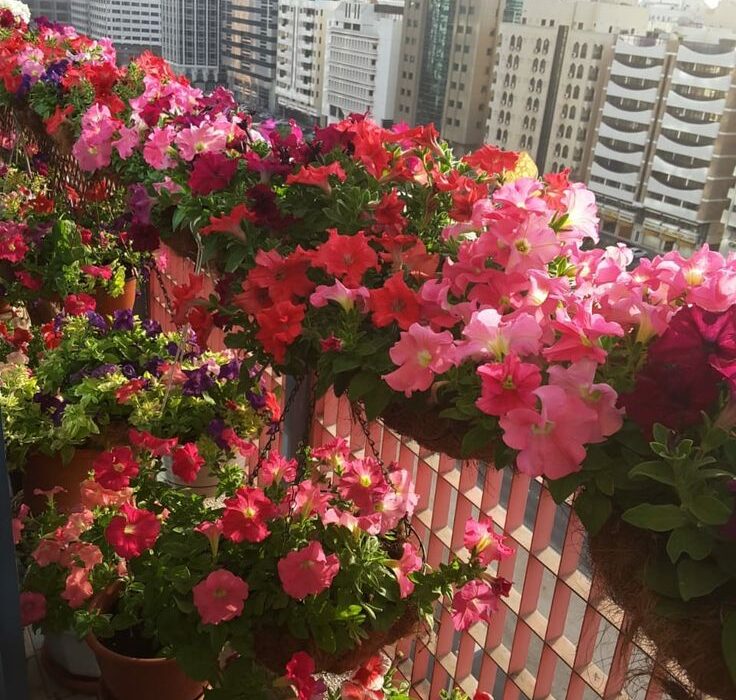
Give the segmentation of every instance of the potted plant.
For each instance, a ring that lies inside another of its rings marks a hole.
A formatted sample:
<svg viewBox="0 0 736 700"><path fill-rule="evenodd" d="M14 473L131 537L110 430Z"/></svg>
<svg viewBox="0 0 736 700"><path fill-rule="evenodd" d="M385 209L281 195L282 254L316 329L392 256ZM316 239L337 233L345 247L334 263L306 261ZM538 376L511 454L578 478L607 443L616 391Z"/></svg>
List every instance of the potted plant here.
<svg viewBox="0 0 736 700"><path fill-rule="evenodd" d="M172 488L159 478L166 441L149 439L123 462L100 462L82 488L82 511L64 517L51 508L34 521L21 523L28 567L24 581L24 595L36 594L39 613L65 605L81 585L74 616L78 631L90 630L90 643L101 663L102 681L119 700L144 696L128 661L110 657L109 651L126 656L125 640L134 644L138 656L146 641L149 653L174 658L187 676L211 684L213 697L271 698L294 655L308 654L318 670L352 670L397 638L415 632L440 596L454 592L453 617L459 630L489 618L509 584L486 573L487 565L512 553L487 520L469 521L466 530L467 560L456 556L434 569L426 565L402 524L416 502L408 472L395 465L384 468L373 459L353 459L340 443L305 453L301 465L272 453L222 501L214 503L193 492ZM118 582L112 601L86 608L96 591L108 590L112 575Z"/></svg>
<svg viewBox="0 0 736 700"><path fill-rule="evenodd" d="M79 315L61 317L41 330L34 346L47 346L37 351L31 343L31 365L6 368L0 380L3 390L0 400L11 467L25 471L25 501L37 509L45 504L34 492L62 485L67 491L57 496L57 507L71 508L77 504L77 487L103 449L127 443L130 425L159 437L196 445L197 454L191 457L200 463L206 458L220 477L243 468L233 464L238 456L255 452L250 441L271 417L267 399L255 379L249 386L240 384L239 360L224 354L202 352L193 339L187 340L179 334L164 334L156 323L138 319L126 310L117 312L108 320L93 311L81 312L88 300L77 299ZM175 473L186 468L178 463L172 464Z"/></svg>

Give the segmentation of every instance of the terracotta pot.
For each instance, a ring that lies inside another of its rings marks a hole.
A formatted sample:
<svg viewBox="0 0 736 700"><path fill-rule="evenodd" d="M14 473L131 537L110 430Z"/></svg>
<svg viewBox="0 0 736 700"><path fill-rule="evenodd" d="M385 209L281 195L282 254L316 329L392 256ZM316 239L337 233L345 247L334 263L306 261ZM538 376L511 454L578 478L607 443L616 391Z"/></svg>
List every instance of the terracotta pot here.
<svg viewBox="0 0 736 700"><path fill-rule="evenodd" d="M34 302L27 305L27 312L33 326L39 326L52 321L57 314L58 310L54 301L43 299L39 299Z"/></svg>
<svg viewBox="0 0 736 700"><path fill-rule="evenodd" d="M41 511L47 506L47 498L42 495L34 495L34 490L49 490L56 486L60 486L66 490L56 495L54 499L57 509L63 512L70 512L80 505L79 484L84 480L100 450L92 449L76 448L71 461L64 465L60 453L50 456L36 453L29 456L26 464L23 485L24 501L35 514Z"/></svg>
<svg viewBox="0 0 736 700"><path fill-rule="evenodd" d="M121 296L113 297L107 292L103 290L97 292L95 296L96 302L96 311L101 314L106 315L112 315L115 311L124 310L132 310L134 306L136 295L137 282L135 278L127 279Z"/></svg>

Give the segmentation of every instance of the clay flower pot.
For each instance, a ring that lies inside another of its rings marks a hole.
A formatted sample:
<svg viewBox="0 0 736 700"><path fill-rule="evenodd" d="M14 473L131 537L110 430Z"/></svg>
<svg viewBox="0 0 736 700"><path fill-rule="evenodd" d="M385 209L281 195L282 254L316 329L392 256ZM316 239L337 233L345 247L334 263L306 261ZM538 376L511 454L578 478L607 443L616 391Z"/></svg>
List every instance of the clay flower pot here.
<svg viewBox="0 0 736 700"><path fill-rule="evenodd" d="M115 311L126 310L132 310L134 306L136 296L137 282L135 278L131 278L125 281L123 292L120 296L113 297L107 292L103 290L98 291L95 296L96 304L96 311L103 315L112 315Z"/></svg>
<svg viewBox="0 0 736 700"><path fill-rule="evenodd" d="M124 656L104 646L94 635L90 634L87 638L87 642L95 655L101 670L101 697L113 700L195 700L201 697L203 692L203 684L188 677L175 659L153 658L139 658Z"/></svg>

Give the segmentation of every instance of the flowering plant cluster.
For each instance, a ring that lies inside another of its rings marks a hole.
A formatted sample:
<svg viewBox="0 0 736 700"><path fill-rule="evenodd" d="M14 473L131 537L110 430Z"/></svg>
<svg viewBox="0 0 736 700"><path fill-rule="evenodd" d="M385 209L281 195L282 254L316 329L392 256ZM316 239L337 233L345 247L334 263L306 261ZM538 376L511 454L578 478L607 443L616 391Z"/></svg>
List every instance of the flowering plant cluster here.
<svg viewBox="0 0 736 700"><path fill-rule="evenodd" d="M452 617L458 630L489 619L510 584L487 573L487 566L513 553L486 518L468 520L465 531L466 559L455 556L431 569L405 533L404 519L411 516L417 501L409 473L395 463L385 468L373 459L353 459L342 440L307 452L299 463L272 453L260 462L258 470L231 487L225 498L214 503L185 490L172 489L158 477L171 442L130 432L134 448L117 448L102 454L81 486L81 509L67 515L56 513L50 491L48 509L33 517L23 508L14 522L17 543L27 566L22 592L25 621L53 630L73 622L81 633L92 629L99 637L132 630L152 655L174 656L190 676L211 683L216 698L267 698L275 676L284 676L300 700L327 697L327 689L314 674L328 661L344 658L377 635L382 645L414 629L441 596L452 595ZM89 608L90 599L117 582L118 600L112 611ZM383 673L372 675L364 668L349 681L357 689L383 689ZM223 664L223 648L231 657Z"/></svg>
<svg viewBox="0 0 736 700"><path fill-rule="evenodd" d="M117 225L102 226L99 221L112 221L112 214L120 210L120 204L107 198L98 207L88 203L83 216L75 206L80 200L80 195L68 184L64 194L54 191L48 179L42 174L46 169L41 156L35 155L32 162L36 165L16 166L0 165L3 177L0 186L0 295L7 303L27 305L38 299L55 301L80 292L91 294L105 293L114 299L122 294L126 279L150 266L150 254L134 250L130 244L127 232L114 230Z"/></svg>
<svg viewBox="0 0 736 700"><path fill-rule="evenodd" d="M150 434L167 442L169 455L176 445L187 445L187 460L178 449L173 457L173 471L178 477L198 470L205 460L222 469L234 459L248 456L257 451L250 441L257 436L264 424L278 419L278 405L273 395L261 388L256 377L247 387L240 383L240 360L232 354L202 351L193 338L163 333L157 322L137 319L128 311L119 311L107 319L94 312L94 301L80 294L76 315L61 316L41 328L37 338L29 343L30 365L7 365L0 375L0 403L10 462L15 468L23 468L29 452L60 453L68 459L76 446L125 443L122 438L130 425L142 436Z"/></svg>

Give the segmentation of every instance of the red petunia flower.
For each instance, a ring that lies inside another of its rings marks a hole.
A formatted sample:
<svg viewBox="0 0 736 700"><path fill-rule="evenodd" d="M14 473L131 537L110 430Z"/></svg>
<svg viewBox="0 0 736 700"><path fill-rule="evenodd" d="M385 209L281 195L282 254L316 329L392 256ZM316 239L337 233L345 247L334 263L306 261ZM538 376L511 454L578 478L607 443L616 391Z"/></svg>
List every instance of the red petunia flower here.
<svg viewBox="0 0 736 700"><path fill-rule="evenodd" d="M68 116L72 113L74 109L73 105L68 105L62 109L60 105L56 105L54 114L45 121L46 130L48 134L53 135L58 131L62 124L66 122Z"/></svg>
<svg viewBox="0 0 736 700"><path fill-rule="evenodd" d="M310 265L310 257L300 246L295 251L284 259L276 250L265 251L259 250L255 258L256 265L248 274L247 281L254 286L269 290L269 296L274 303L282 301L290 301L308 296L314 289L315 285L306 275Z"/></svg>
<svg viewBox="0 0 736 700"><path fill-rule="evenodd" d="M139 509L127 503L121 506L120 513L112 519L105 531L105 539L119 556L125 559L130 559L140 556L146 549L150 549L155 543L160 532L161 524L153 512L143 509Z"/></svg>
<svg viewBox="0 0 736 700"><path fill-rule="evenodd" d="M414 323L418 321L420 313L420 304L415 293L407 286L401 273L396 273L385 282L383 288L370 290L370 303L372 314L372 321L376 327L381 328L396 322L401 330L406 330Z"/></svg>
<svg viewBox="0 0 736 700"><path fill-rule="evenodd" d="M361 231L353 235L340 235L335 228L328 230L329 238L316 249L313 259L313 264L324 269L330 274L340 279L349 287L355 287L360 285L364 274L370 269L378 269L378 258L376 253L369 244L365 234Z"/></svg>
<svg viewBox="0 0 736 700"><path fill-rule="evenodd" d="M201 195L207 195L225 188L231 181L237 169L238 161L220 153L205 152L195 158L193 167L188 180L188 184L194 194Z"/></svg>
<svg viewBox="0 0 736 700"><path fill-rule="evenodd" d="M117 491L129 486L130 479L135 477L139 472L139 465L129 447L116 447L101 454L95 459L92 466L95 474L95 479L103 488Z"/></svg>
<svg viewBox="0 0 736 700"><path fill-rule="evenodd" d="M315 166L307 165L303 167L296 173L288 174L286 181L286 185L299 184L319 187L325 191L328 195L331 193L329 178L334 177L340 182L344 182L347 176L339 162L333 162L328 165L320 166Z"/></svg>
<svg viewBox="0 0 736 700"><path fill-rule="evenodd" d="M64 311L69 315L81 315L86 313L89 311L94 311L96 307L96 302L95 298L87 294L81 293L79 294L69 294L64 300Z"/></svg>
<svg viewBox="0 0 736 700"><path fill-rule="evenodd" d="M209 225L202 228L199 234L206 235L214 233L228 233L245 242L246 238L242 228L243 221L255 222L258 216L242 203L237 205L227 214L221 217L210 217L210 221Z"/></svg>
<svg viewBox="0 0 736 700"><path fill-rule="evenodd" d="M289 301L282 301L256 314L256 321L259 327L256 337L262 344L265 350L271 354L277 363L284 362L287 347L300 336L302 329L302 322L305 316L305 304L296 305Z"/></svg>
<svg viewBox="0 0 736 700"><path fill-rule="evenodd" d="M242 487L236 491L234 496L225 500L225 509L221 518L223 530L223 536L236 543L245 542L262 542L270 533L266 522L278 515L278 509L260 488Z"/></svg>
<svg viewBox="0 0 736 700"><path fill-rule="evenodd" d="M205 464L205 459L201 456L195 443L187 443L174 449L172 456L172 469L173 473L187 483L192 483L196 478L201 468Z"/></svg>
<svg viewBox="0 0 736 700"><path fill-rule="evenodd" d="M172 305L174 314L173 319L174 323L178 326L182 325L186 319L190 310L195 303L203 289L205 279L204 274L196 275L189 271L189 277L186 283L175 285L172 290Z"/></svg>
<svg viewBox="0 0 736 700"><path fill-rule="evenodd" d="M519 158L519 154L511 151L505 151L489 144L486 144L474 152L464 156L462 160L476 170L484 171L488 175L492 177L500 175L505 171L509 171L515 168Z"/></svg>
<svg viewBox="0 0 736 700"><path fill-rule="evenodd" d="M167 439L158 438L145 431L138 431L134 429L129 429L128 436L131 444L137 448L146 450L157 456L170 455L172 450L178 443L178 437Z"/></svg>
<svg viewBox="0 0 736 700"><path fill-rule="evenodd" d="M129 381L116 390L115 394L117 403L120 404L125 404L133 396L137 394L147 386L147 380L138 378Z"/></svg>

